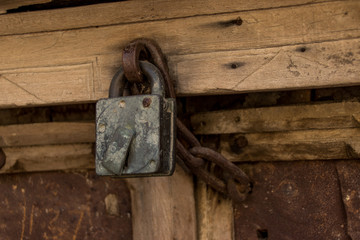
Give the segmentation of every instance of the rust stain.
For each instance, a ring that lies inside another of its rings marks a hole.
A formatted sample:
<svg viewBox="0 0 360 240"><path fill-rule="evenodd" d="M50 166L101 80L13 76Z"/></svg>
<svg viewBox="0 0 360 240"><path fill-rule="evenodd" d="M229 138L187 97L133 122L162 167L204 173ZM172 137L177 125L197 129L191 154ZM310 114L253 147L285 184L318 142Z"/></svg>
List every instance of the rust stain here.
<svg viewBox="0 0 360 240"><path fill-rule="evenodd" d="M334 239L345 240L349 239L345 225L347 221L341 197L340 188L335 162L303 161L299 162L287 162L244 164L240 165L253 181L254 187L252 192L244 202L235 206L234 213L236 239L290 239L294 240L311 239Z"/></svg>

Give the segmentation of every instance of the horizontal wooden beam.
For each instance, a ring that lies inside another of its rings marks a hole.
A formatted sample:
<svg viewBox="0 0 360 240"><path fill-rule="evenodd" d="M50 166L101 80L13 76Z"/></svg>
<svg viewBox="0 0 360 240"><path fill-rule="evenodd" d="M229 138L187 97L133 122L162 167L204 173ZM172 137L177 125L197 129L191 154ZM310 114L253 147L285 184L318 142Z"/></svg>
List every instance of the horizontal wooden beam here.
<svg viewBox="0 0 360 240"><path fill-rule="evenodd" d="M69 29L95 27L112 25L129 23L170 19L230 12L243 11L309 4L320 2L327 2L327 0L299 0L269 1L263 0L255 1L239 0L235 1L227 0L221 1L209 0L205 2L201 0L189 0L175 1L167 0L163 1L156 0L154 1L138 0L136 1L126 1L85 6L32 12L28 12L4 15L0 16L0 35L7 35L51 31L65 30ZM9 0L7 4L0 3L0 10L5 9L13 8L22 4L30 5L32 3L47 2L51 0L32 0L31 2L22 0Z"/></svg>
<svg viewBox="0 0 360 240"><path fill-rule="evenodd" d="M298 130L321 129L351 128L360 126L360 122L358 116L360 113L360 102L343 102L341 103L334 103L307 105L291 106L283 106L260 108L243 109L208 112L194 114L191 118L191 123L196 134L218 134L241 133L271 132L278 131L291 131Z"/></svg>
<svg viewBox="0 0 360 240"><path fill-rule="evenodd" d="M243 92L353 85L360 84L359 73L359 52L353 50L359 47L360 29L359 25L360 5L359 1L341 1L262 10L255 10L240 12L172 19L102 27L20 35L0 36L0 107L9 107L29 105L43 105L93 101L107 96L110 80L120 65L121 49L130 41L138 37L149 37L157 40L168 57L171 71L179 95L224 94ZM243 21L241 25L229 24L240 17Z"/></svg>
<svg viewBox="0 0 360 240"><path fill-rule="evenodd" d="M90 143L95 141L95 123L69 122L52 122L50 123L44 123L24 124L16 125L0 126L0 147L14 147L36 145L65 144L78 143Z"/></svg>
<svg viewBox="0 0 360 240"><path fill-rule="evenodd" d="M349 128L347 129L315 130L284 132L252 133L241 135L223 135L221 138L221 153L227 158L232 161L282 161L309 160L322 160L345 159L360 159L360 128Z"/></svg>
<svg viewBox="0 0 360 240"><path fill-rule="evenodd" d="M0 3L0 14L6 13L8 11L6 10L15 9L24 6L32 5L37 4L41 4L51 2L51 0L2 0ZM1 26L0 28L4 27L2 26L4 25L0 24ZM1 19L0 22L1 24ZM1 15L0 17L2 17Z"/></svg>
<svg viewBox="0 0 360 240"><path fill-rule="evenodd" d="M34 146L24 147L12 147L2 148L6 156L6 163L0 170L0 174L3 173L28 172L63 170L76 169L93 169L95 165L94 164L93 144L89 143L90 144L75 144L53 145Z"/></svg>

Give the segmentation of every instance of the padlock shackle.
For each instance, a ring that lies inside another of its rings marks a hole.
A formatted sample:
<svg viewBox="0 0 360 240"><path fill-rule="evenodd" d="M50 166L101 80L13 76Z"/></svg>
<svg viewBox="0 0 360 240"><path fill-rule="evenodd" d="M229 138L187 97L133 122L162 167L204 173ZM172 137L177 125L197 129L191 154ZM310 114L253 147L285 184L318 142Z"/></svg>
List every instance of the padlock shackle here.
<svg viewBox="0 0 360 240"><path fill-rule="evenodd" d="M154 65L146 61L140 61L140 67L143 72L148 80L150 81L151 93L151 94L165 96L164 81L164 80L159 69ZM124 71L122 67L120 67L119 71L115 74L111 82L109 90L109 98L114 98L118 97L123 96L124 90L126 86L127 81L125 77Z"/></svg>

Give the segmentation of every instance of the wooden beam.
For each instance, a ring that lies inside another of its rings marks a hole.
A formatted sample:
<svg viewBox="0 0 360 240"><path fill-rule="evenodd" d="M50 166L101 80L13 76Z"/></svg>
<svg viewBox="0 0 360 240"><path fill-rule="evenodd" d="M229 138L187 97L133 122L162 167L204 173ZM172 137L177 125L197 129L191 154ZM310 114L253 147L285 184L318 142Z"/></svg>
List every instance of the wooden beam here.
<svg viewBox="0 0 360 240"><path fill-rule="evenodd" d="M359 73L360 61L360 53L352 50L360 47L360 39L354 39L352 40L346 40L330 42L324 42L312 44L306 44L260 49L227 51L193 54L170 57L170 67L173 77L176 81L178 93L182 95L227 94L282 90L309 89L314 88L359 85L360 83Z"/></svg>
<svg viewBox="0 0 360 240"><path fill-rule="evenodd" d="M178 166L173 176L169 177L145 178L141 178L127 179L131 193L133 221L133 239L140 240L156 240L179 239L186 239L193 240L197 239L196 234L196 217L194 191L192 177L188 175Z"/></svg>
<svg viewBox="0 0 360 240"><path fill-rule="evenodd" d="M194 114L191 118L191 123L196 134L219 134L242 133L270 132L279 131L293 131L298 130L321 129L352 128L360 126L357 116L360 112L360 102L343 102L341 103L334 103L307 105L291 106L283 106L245 109L217 111Z"/></svg>
<svg viewBox="0 0 360 240"><path fill-rule="evenodd" d="M25 172L51 171L58 170L83 169L94 169L94 163L93 144L74 144L54 145L50 145L22 147L11 147L3 148L6 156L6 163L0 170L0 174L6 173Z"/></svg>
<svg viewBox="0 0 360 240"><path fill-rule="evenodd" d="M0 16L0 35L6 35L63 30L78 28L83 28L104 26L129 23L169 19L212 14L260 9L274 8L307 4L319 2L327 2L327 0L315 0L317 1L305 0L267 1L266 0L254 1L239 0L235 1L227 0L219 2L220 1L209 0L205 2L200 0L191 0L173 1L169 0L161 1L150 1L143 0L141 1L124 1L120 2L99 4L72 8L56 9L50 11L30 12L20 13ZM37 2L45 2L50 0L37 0Z"/></svg>
<svg viewBox="0 0 360 240"><path fill-rule="evenodd" d="M0 3L0 14L6 13L8 9L15 9L24 6L46 3L51 2L51 0L2 0ZM1 26L0 28L4 27L2 26L4 25L0 24ZM1 23L1 19L0 21Z"/></svg>
<svg viewBox="0 0 360 240"><path fill-rule="evenodd" d="M209 187L203 181L198 181L196 191L197 208L198 224L198 240L219 239L225 239L230 240L234 239L234 222L233 207L232 202L229 198L225 198L217 192L213 190Z"/></svg>
<svg viewBox="0 0 360 240"><path fill-rule="evenodd" d="M171 73L176 81L177 93L181 95L234 93L238 92L354 85L359 84L359 53L352 50L358 48L360 35L359 20L360 5L358 1L346 1L342 2L331 2L263 10L254 10L237 13L229 13L136 23L95 28L77 29L65 31L19 35L0 36L0 85L0 107L5 107L93 101L106 96L110 80L120 64L120 49L136 37L148 37L156 39L169 58ZM242 25L228 24L239 17L243 20ZM318 45L314 42L325 42Z"/></svg>
<svg viewBox="0 0 360 240"><path fill-rule="evenodd" d="M50 123L42 123L26 124L14 125L0 126L0 147L14 147L36 145L65 144L78 143L90 143L95 141L95 123L69 122L52 122Z"/></svg>
<svg viewBox="0 0 360 240"><path fill-rule="evenodd" d="M360 159L360 128L349 128L347 129L315 130L307 130L284 132L252 133L241 135L223 135L221 141L221 153L227 158L232 161L283 161L306 160L322 160L345 159Z"/></svg>

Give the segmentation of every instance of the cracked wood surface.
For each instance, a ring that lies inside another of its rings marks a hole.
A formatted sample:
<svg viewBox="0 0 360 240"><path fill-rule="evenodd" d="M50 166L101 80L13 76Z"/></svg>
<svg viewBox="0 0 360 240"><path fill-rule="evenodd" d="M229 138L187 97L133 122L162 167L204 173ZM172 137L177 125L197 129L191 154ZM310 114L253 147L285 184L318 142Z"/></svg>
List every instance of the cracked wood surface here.
<svg viewBox="0 0 360 240"><path fill-rule="evenodd" d="M156 39L168 57L178 95L225 94L242 92L352 85L359 84L359 52L353 50L359 48L360 31L359 26L360 14L358 1L341 1L259 10L191 17L89 28L6 36L0 37L0 107L9 107L29 105L42 105L93 101L107 96L107 92L110 81L120 64L122 47L136 37L148 37ZM242 25L230 24L239 17L243 20Z"/></svg>
<svg viewBox="0 0 360 240"><path fill-rule="evenodd" d="M360 102L343 102L341 103L330 103L287 106L281 106L257 108L251 108L232 110L227 110L197 113L191 116L191 125L196 134L220 134L243 133L271 132L288 131L316 129L356 128L360 126L359 116L360 112Z"/></svg>
<svg viewBox="0 0 360 240"><path fill-rule="evenodd" d="M264 0L253 1L241 0L234 1L230 0L217 1L209 0L205 2L202 0L180 0L182 1L162 0L148 1L144 0L126 1L120 2L99 4L95 6L85 6L72 8L56 9L49 11L31 12L12 14L0 16L0 35L7 35L49 31L67 30L68 29L94 27L149 21L154 21L203 15L224 13L253 10L258 9L277 8L281 7L316 3L321 2L327 2L327 0L287 0L271 2ZM36 0L39 1L47 1L45 0Z"/></svg>
<svg viewBox="0 0 360 240"><path fill-rule="evenodd" d="M360 128L348 128L346 129L314 130L307 130L283 132L255 133L244 134L226 135L221 136L220 148L223 155L228 159L232 161L283 161L306 160L322 160L345 159L360 159Z"/></svg>

